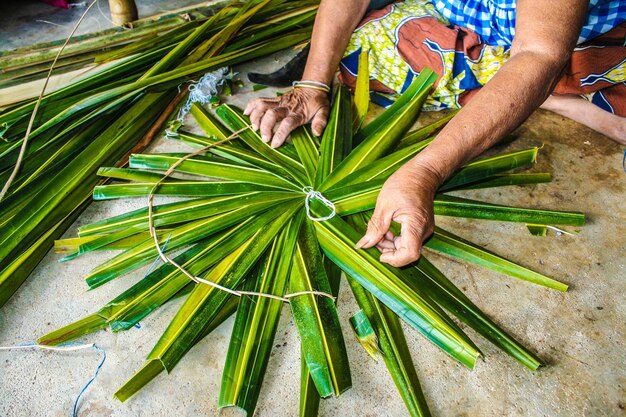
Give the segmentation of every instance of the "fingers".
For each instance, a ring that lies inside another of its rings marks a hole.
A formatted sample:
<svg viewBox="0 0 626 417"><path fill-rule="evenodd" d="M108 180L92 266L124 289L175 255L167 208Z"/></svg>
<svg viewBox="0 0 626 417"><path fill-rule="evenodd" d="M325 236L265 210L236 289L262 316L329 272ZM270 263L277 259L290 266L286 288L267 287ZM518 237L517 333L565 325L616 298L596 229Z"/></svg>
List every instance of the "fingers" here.
<svg viewBox="0 0 626 417"><path fill-rule="evenodd" d="M313 117L311 123L312 133L316 136L320 136L323 132L327 124L328 117L329 111L329 107L323 105L316 113Z"/></svg>
<svg viewBox="0 0 626 417"><path fill-rule="evenodd" d="M401 234L394 239L395 250L384 250L379 261L384 262L396 267L403 267L419 259L421 252L423 241L432 233L434 226L433 219L428 216L407 215L395 220L401 224Z"/></svg>
<svg viewBox="0 0 626 417"><path fill-rule="evenodd" d="M369 248L375 246L381 242L389 231L389 229L393 216L393 212L382 209L379 210L377 204L377 209L368 224L368 228L366 234L356 243L355 247L356 249L365 248Z"/></svg>
<svg viewBox="0 0 626 417"><path fill-rule="evenodd" d="M273 148L277 148L281 146L285 141L289 135L294 129L303 124L304 120L303 116L299 114L292 113L283 119L274 135L272 139L271 146Z"/></svg>
<svg viewBox="0 0 626 417"><path fill-rule="evenodd" d="M266 143L270 141L273 135L273 130L275 125L285 118L288 114L288 110L283 107L276 107L267 111L266 111L261 120L259 128L262 140Z"/></svg>
<svg viewBox="0 0 626 417"><path fill-rule="evenodd" d="M297 127L311 121L313 133L317 136L321 135L327 123L329 108L328 98L325 93L315 90L295 89L278 98L262 98L251 100L244 110L244 114L250 117L251 128L259 131L262 139L266 143L271 141L271 146L275 148L283 144L291 132ZM273 131L276 125L280 125L274 134Z"/></svg>
<svg viewBox="0 0 626 417"><path fill-rule="evenodd" d="M259 100L260 99L254 99L249 101L244 110L244 115L249 116Z"/></svg>
<svg viewBox="0 0 626 417"><path fill-rule="evenodd" d="M390 231L386 233L384 237L376 246L381 252L385 252L390 250L394 250L396 249L395 242L395 237L391 231Z"/></svg>
<svg viewBox="0 0 626 417"><path fill-rule="evenodd" d="M401 267L417 260L421 253L423 224L422 226L417 222L409 220L402 224L401 233L399 237L395 241L396 249L393 251L387 251L382 254L379 261L384 262L396 267Z"/></svg>
<svg viewBox="0 0 626 417"><path fill-rule="evenodd" d="M256 99L249 102L244 111L244 115L249 115L252 128L259 131L262 140L267 143L271 141L271 146L276 148L283 144L291 132L297 127L301 125L305 122L303 114L290 111L288 107L283 106L279 100L275 99ZM280 123L279 127L275 133L273 133L274 127Z"/></svg>
<svg viewBox="0 0 626 417"><path fill-rule="evenodd" d="M246 107L244 114L250 117L251 125L254 130L258 130L260 125L261 120L267 111L272 108L277 107L278 103L278 99L263 99L259 98L250 101Z"/></svg>

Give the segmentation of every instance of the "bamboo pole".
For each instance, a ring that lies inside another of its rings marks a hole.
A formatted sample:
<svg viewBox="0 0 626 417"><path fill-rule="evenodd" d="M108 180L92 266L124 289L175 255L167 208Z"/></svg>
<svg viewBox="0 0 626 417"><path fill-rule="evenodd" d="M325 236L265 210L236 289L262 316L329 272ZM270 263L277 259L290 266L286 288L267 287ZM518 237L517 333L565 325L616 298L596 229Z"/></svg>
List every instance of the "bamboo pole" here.
<svg viewBox="0 0 626 417"><path fill-rule="evenodd" d="M134 0L109 0L109 4L111 15L112 20L114 24L119 25L123 25L127 23L138 19L138 14L135 2Z"/></svg>

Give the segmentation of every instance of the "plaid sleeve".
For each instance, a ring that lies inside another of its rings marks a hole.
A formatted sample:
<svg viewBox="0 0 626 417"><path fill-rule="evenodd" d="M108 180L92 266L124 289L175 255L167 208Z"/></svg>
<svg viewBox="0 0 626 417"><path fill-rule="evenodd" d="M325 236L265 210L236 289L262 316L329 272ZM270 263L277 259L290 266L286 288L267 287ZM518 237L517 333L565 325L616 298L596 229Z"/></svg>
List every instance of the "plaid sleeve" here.
<svg viewBox="0 0 626 417"><path fill-rule="evenodd" d="M580 43L594 38L608 32L626 20L626 1L616 0L591 0L588 13L587 20L581 32L578 43Z"/></svg>
<svg viewBox="0 0 626 417"><path fill-rule="evenodd" d="M493 45L510 45L515 34L516 0L435 0L435 5L441 14L448 18L452 24L467 28L477 33L486 44ZM582 29L578 42L579 44L602 34L606 33L626 20L626 1L620 0L590 0L587 19Z"/></svg>

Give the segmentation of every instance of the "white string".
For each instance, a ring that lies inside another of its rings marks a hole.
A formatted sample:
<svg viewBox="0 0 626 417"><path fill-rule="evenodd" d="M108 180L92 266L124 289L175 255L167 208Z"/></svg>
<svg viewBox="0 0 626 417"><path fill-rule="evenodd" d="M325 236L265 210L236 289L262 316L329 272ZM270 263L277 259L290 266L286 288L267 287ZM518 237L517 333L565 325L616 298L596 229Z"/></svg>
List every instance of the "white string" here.
<svg viewBox="0 0 626 417"><path fill-rule="evenodd" d="M60 24L53 22L45 20L37 19L39 20L35 20L35 22L44 23L49 24L54 26L66 28L68 26Z"/></svg>
<svg viewBox="0 0 626 417"><path fill-rule="evenodd" d="M323 196L320 192L315 190L310 186L305 186L302 190L306 195L305 201L306 213L308 218L313 221L323 221L331 219L336 215L336 208L334 204ZM316 217L311 214L310 207L310 200L316 199L323 203L327 207L331 209L331 213L329 215L321 217Z"/></svg>
<svg viewBox="0 0 626 417"><path fill-rule="evenodd" d="M93 375L87 383L83 387L74 402L71 417L77 417L79 402L85 392L94 381L98 375L104 364L107 356L105 350L100 348L93 343L89 344L82 344L75 342L70 342L66 344L57 346L42 345L34 343L12 346L0 346L0 351L34 349L54 351L75 351L87 349L93 349L102 354L101 360Z"/></svg>
<svg viewBox="0 0 626 417"><path fill-rule="evenodd" d="M71 345L65 346L53 346L34 344L21 345L11 346L0 346L0 350L8 350L31 349L37 349L55 351L73 351L87 349L92 348L96 345L92 343L90 344Z"/></svg>
<svg viewBox="0 0 626 417"><path fill-rule="evenodd" d="M211 148L225 143L237 138L239 134L252 127L249 125L239 130L234 132L228 137L224 139L213 143L204 148L184 156L179 159L170 166L164 174L162 178L154 184L148 196L148 226L150 234L154 241L156 251L163 262L173 266L195 283L208 285L238 297L246 296L255 296L269 298L279 300L285 302L289 302L290 298L303 295L315 295L330 298L333 302L337 299L332 295L321 291L305 291L287 294L283 296L265 293L248 291L237 291L219 284L193 275L172 259L165 254L159 242L156 228L154 224L153 214L154 210L153 206L155 193L158 188L175 170L180 164L191 157L206 153ZM335 214L335 206L318 192L313 190L312 187L306 187L302 189L307 195L305 201L308 217L315 220L309 213L309 205L308 203L310 198L317 198L334 211L327 219L332 218Z"/></svg>
<svg viewBox="0 0 626 417"><path fill-rule="evenodd" d="M190 111L192 103L207 104L219 93L219 89L228 78L228 68L224 67L215 71L207 73L197 81L192 81L187 88L189 92L189 96L186 102L180 109L175 120L171 122L169 126L165 131L165 135L169 138L178 136L177 130L184 124L184 119Z"/></svg>
<svg viewBox="0 0 626 417"><path fill-rule="evenodd" d="M556 232L557 236L564 234L570 236L575 236L574 234L559 228L554 226L547 225L546 228L552 230Z"/></svg>

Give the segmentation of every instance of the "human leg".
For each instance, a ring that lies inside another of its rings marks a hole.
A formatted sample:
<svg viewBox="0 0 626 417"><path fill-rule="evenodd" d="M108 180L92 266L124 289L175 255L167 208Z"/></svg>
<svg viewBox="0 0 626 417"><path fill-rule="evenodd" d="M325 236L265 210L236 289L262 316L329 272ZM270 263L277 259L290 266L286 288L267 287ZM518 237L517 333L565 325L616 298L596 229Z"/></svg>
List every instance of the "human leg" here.
<svg viewBox="0 0 626 417"><path fill-rule="evenodd" d="M611 113L601 108L579 96L575 95L552 95L542 104L541 108L549 110L587 126L621 144L626 146L626 117L622 117Z"/></svg>

